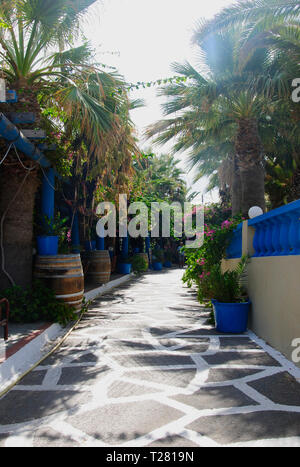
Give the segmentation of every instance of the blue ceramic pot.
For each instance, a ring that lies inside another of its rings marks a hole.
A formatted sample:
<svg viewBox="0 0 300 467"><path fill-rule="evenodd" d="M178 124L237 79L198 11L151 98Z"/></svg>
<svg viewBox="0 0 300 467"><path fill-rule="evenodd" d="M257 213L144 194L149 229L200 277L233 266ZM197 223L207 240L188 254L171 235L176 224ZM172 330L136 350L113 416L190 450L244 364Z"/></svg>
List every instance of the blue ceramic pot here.
<svg viewBox="0 0 300 467"><path fill-rule="evenodd" d="M41 236L37 237L37 247L38 255L41 256L56 256L58 253L58 243L59 237L57 236Z"/></svg>
<svg viewBox="0 0 300 467"><path fill-rule="evenodd" d="M157 271L161 271L163 268L163 266L161 262L153 262L152 267L153 265L153 270Z"/></svg>
<svg viewBox="0 0 300 467"><path fill-rule="evenodd" d="M247 331L248 317L250 309L251 304L250 302L242 303L221 303L215 300L212 300L213 305L217 331L224 333L228 333L237 334L243 333Z"/></svg>
<svg viewBox="0 0 300 467"><path fill-rule="evenodd" d="M131 273L131 271L132 265L128 263L119 263L118 266L118 271L120 274L127 275Z"/></svg>

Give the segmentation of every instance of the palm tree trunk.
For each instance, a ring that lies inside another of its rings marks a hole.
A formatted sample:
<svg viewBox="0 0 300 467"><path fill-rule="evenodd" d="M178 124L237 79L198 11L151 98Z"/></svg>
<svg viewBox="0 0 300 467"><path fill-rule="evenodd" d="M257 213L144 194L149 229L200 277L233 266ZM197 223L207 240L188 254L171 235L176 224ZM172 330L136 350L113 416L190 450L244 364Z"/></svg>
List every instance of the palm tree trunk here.
<svg viewBox="0 0 300 467"><path fill-rule="evenodd" d="M291 183L291 186L288 191L288 202L292 202L300 199L300 168L297 168L294 173Z"/></svg>
<svg viewBox="0 0 300 467"><path fill-rule="evenodd" d="M32 276L33 242L33 216L35 201L35 196L39 182L38 171L35 169L29 172L24 169L20 164L9 161L9 163L1 166L0 181L0 210L2 242L1 255L2 265L0 275L0 289L4 289L15 284L22 287L31 286Z"/></svg>
<svg viewBox="0 0 300 467"><path fill-rule="evenodd" d="M0 247L1 260L0 267L0 290L15 284L22 287L30 286L32 281L33 237L33 219L36 193L39 183L38 166L30 172L23 167L32 168L35 164L18 151L22 164L17 158L13 147L0 168L0 233L2 240ZM18 102L14 104L1 104L1 110L6 113L22 111L30 111L35 113L36 119L35 124L15 125L20 128L32 129L40 125L41 111L36 96L35 90L26 87L25 83L18 82L12 87L18 91ZM0 148L2 155L7 151L7 145L4 140L0 140Z"/></svg>
<svg viewBox="0 0 300 467"><path fill-rule="evenodd" d="M241 175L238 166L236 156L232 165L233 167L233 172L231 190L232 215L234 216L241 213L242 209L242 190Z"/></svg>
<svg viewBox="0 0 300 467"><path fill-rule="evenodd" d="M261 141L259 135L257 121L253 119L248 119L246 118L239 121L239 127L236 142L236 148L237 166L240 172L242 192L242 201L241 206L243 215L247 217L250 208L254 206L260 206L265 212L265 170L263 164L263 154Z"/></svg>

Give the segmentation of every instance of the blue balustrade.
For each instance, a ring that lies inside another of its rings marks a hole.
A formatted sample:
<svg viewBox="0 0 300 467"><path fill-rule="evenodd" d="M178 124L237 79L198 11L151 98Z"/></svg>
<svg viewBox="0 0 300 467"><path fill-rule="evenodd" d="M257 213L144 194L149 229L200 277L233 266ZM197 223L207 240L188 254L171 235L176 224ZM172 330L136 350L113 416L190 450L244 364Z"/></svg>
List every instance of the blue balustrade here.
<svg viewBox="0 0 300 467"><path fill-rule="evenodd" d="M294 202L257 217L248 221L248 226L255 228L255 232L253 244L255 252L254 257L283 256L300 255L300 200Z"/></svg>
<svg viewBox="0 0 300 467"><path fill-rule="evenodd" d="M227 250L227 257L228 259L241 258L242 256L242 235L243 225L242 223L234 230L232 239L230 244Z"/></svg>

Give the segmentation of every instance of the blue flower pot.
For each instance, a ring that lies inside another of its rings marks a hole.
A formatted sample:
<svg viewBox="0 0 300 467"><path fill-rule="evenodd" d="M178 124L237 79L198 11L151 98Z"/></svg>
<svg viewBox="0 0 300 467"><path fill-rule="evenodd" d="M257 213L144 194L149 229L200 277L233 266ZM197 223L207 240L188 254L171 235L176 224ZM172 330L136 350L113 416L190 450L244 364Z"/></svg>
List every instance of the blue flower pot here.
<svg viewBox="0 0 300 467"><path fill-rule="evenodd" d="M251 304L250 302L242 303L221 303L215 300L211 300L213 305L217 331L224 333L228 333L237 334L243 333L247 331L248 317L250 309Z"/></svg>
<svg viewBox="0 0 300 467"><path fill-rule="evenodd" d="M41 236L37 237L37 247L38 255L41 256L56 256L58 253L58 243L59 237L57 236Z"/></svg>
<svg viewBox="0 0 300 467"><path fill-rule="evenodd" d="M118 266L118 271L120 274L127 275L131 273L131 271L132 265L128 263L119 263Z"/></svg>
<svg viewBox="0 0 300 467"><path fill-rule="evenodd" d="M161 262L153 262L152 267L153 265L153 270L157 271L161 271L163 268L163 266Z"/></svg>
<svg viewBox="0 0 300 467"><path fill-rule="evenodd" d="M140 248L134 248L133 253L136 254L140 253Z"/></svg>
<svg viewBox="0 0 300 467"><path fill-rule="evenodd" d="M172 267L172 263L170 261L166 261L163 266L166 268L171 268Z"/></svg>
<svg viewBox="0 0 300 467"><path fill-rule="evenodd" d="M85 250L87 251L91 251L96 250L96 241L85 241L84 246L85 246Z"/></svg>

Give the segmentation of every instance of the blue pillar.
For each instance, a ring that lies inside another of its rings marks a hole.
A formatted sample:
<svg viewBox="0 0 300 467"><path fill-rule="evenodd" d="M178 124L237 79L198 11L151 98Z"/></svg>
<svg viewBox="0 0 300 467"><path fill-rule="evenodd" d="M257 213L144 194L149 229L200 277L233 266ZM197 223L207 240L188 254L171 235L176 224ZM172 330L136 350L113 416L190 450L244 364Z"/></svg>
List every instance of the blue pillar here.
<svg viewBox="0 0 300 467"><path fill-rule="evenodd" d="M55 190L55 174L54 169L50 168L45 173L43 176L42 189L42 203L41 210L42 216L46 216L50 219L54 219L54 212L55 204L54 206Z"/></svg>
<svg viewBox="0 0 300 467"><path fill-rule="evenodd" d="M78 248L80 244L79 227L78 213L76 212L74 215L72 229L72 234L71 232L72 238L72 242L73 250L75 253L79 253L80 251Z"/></svg>
<svg viewBox="0 0 300 467"><path fill-rule="evenodd" d="M149 254L150 248L150 235L149 233L148 237L145 238L145 242L146 252L147 253Z"/></svg>
<svg viewBox="0 0 300 467"><path fill-rule="evenodd" d="M97 235L96 242L96 249L102 251L106 250L105 249L105 241L104 230L103 226L101 226L100 231L100 236Z"/></svg>
<svg viewBox="0 0 300 467"><path fill-rule="evenodd" d="M128 256L129 250L129 237L127 236L128 237L123 237L122 246L122 257L124 258Z"/></svg>
<svg viewBox="0 0 300 467"><path fill-rule="evenodd" d="M96 248L97 250L101 250L101 251L105 250L105 239L101 237L98 237L97 235L96 244Z"/></svg>

